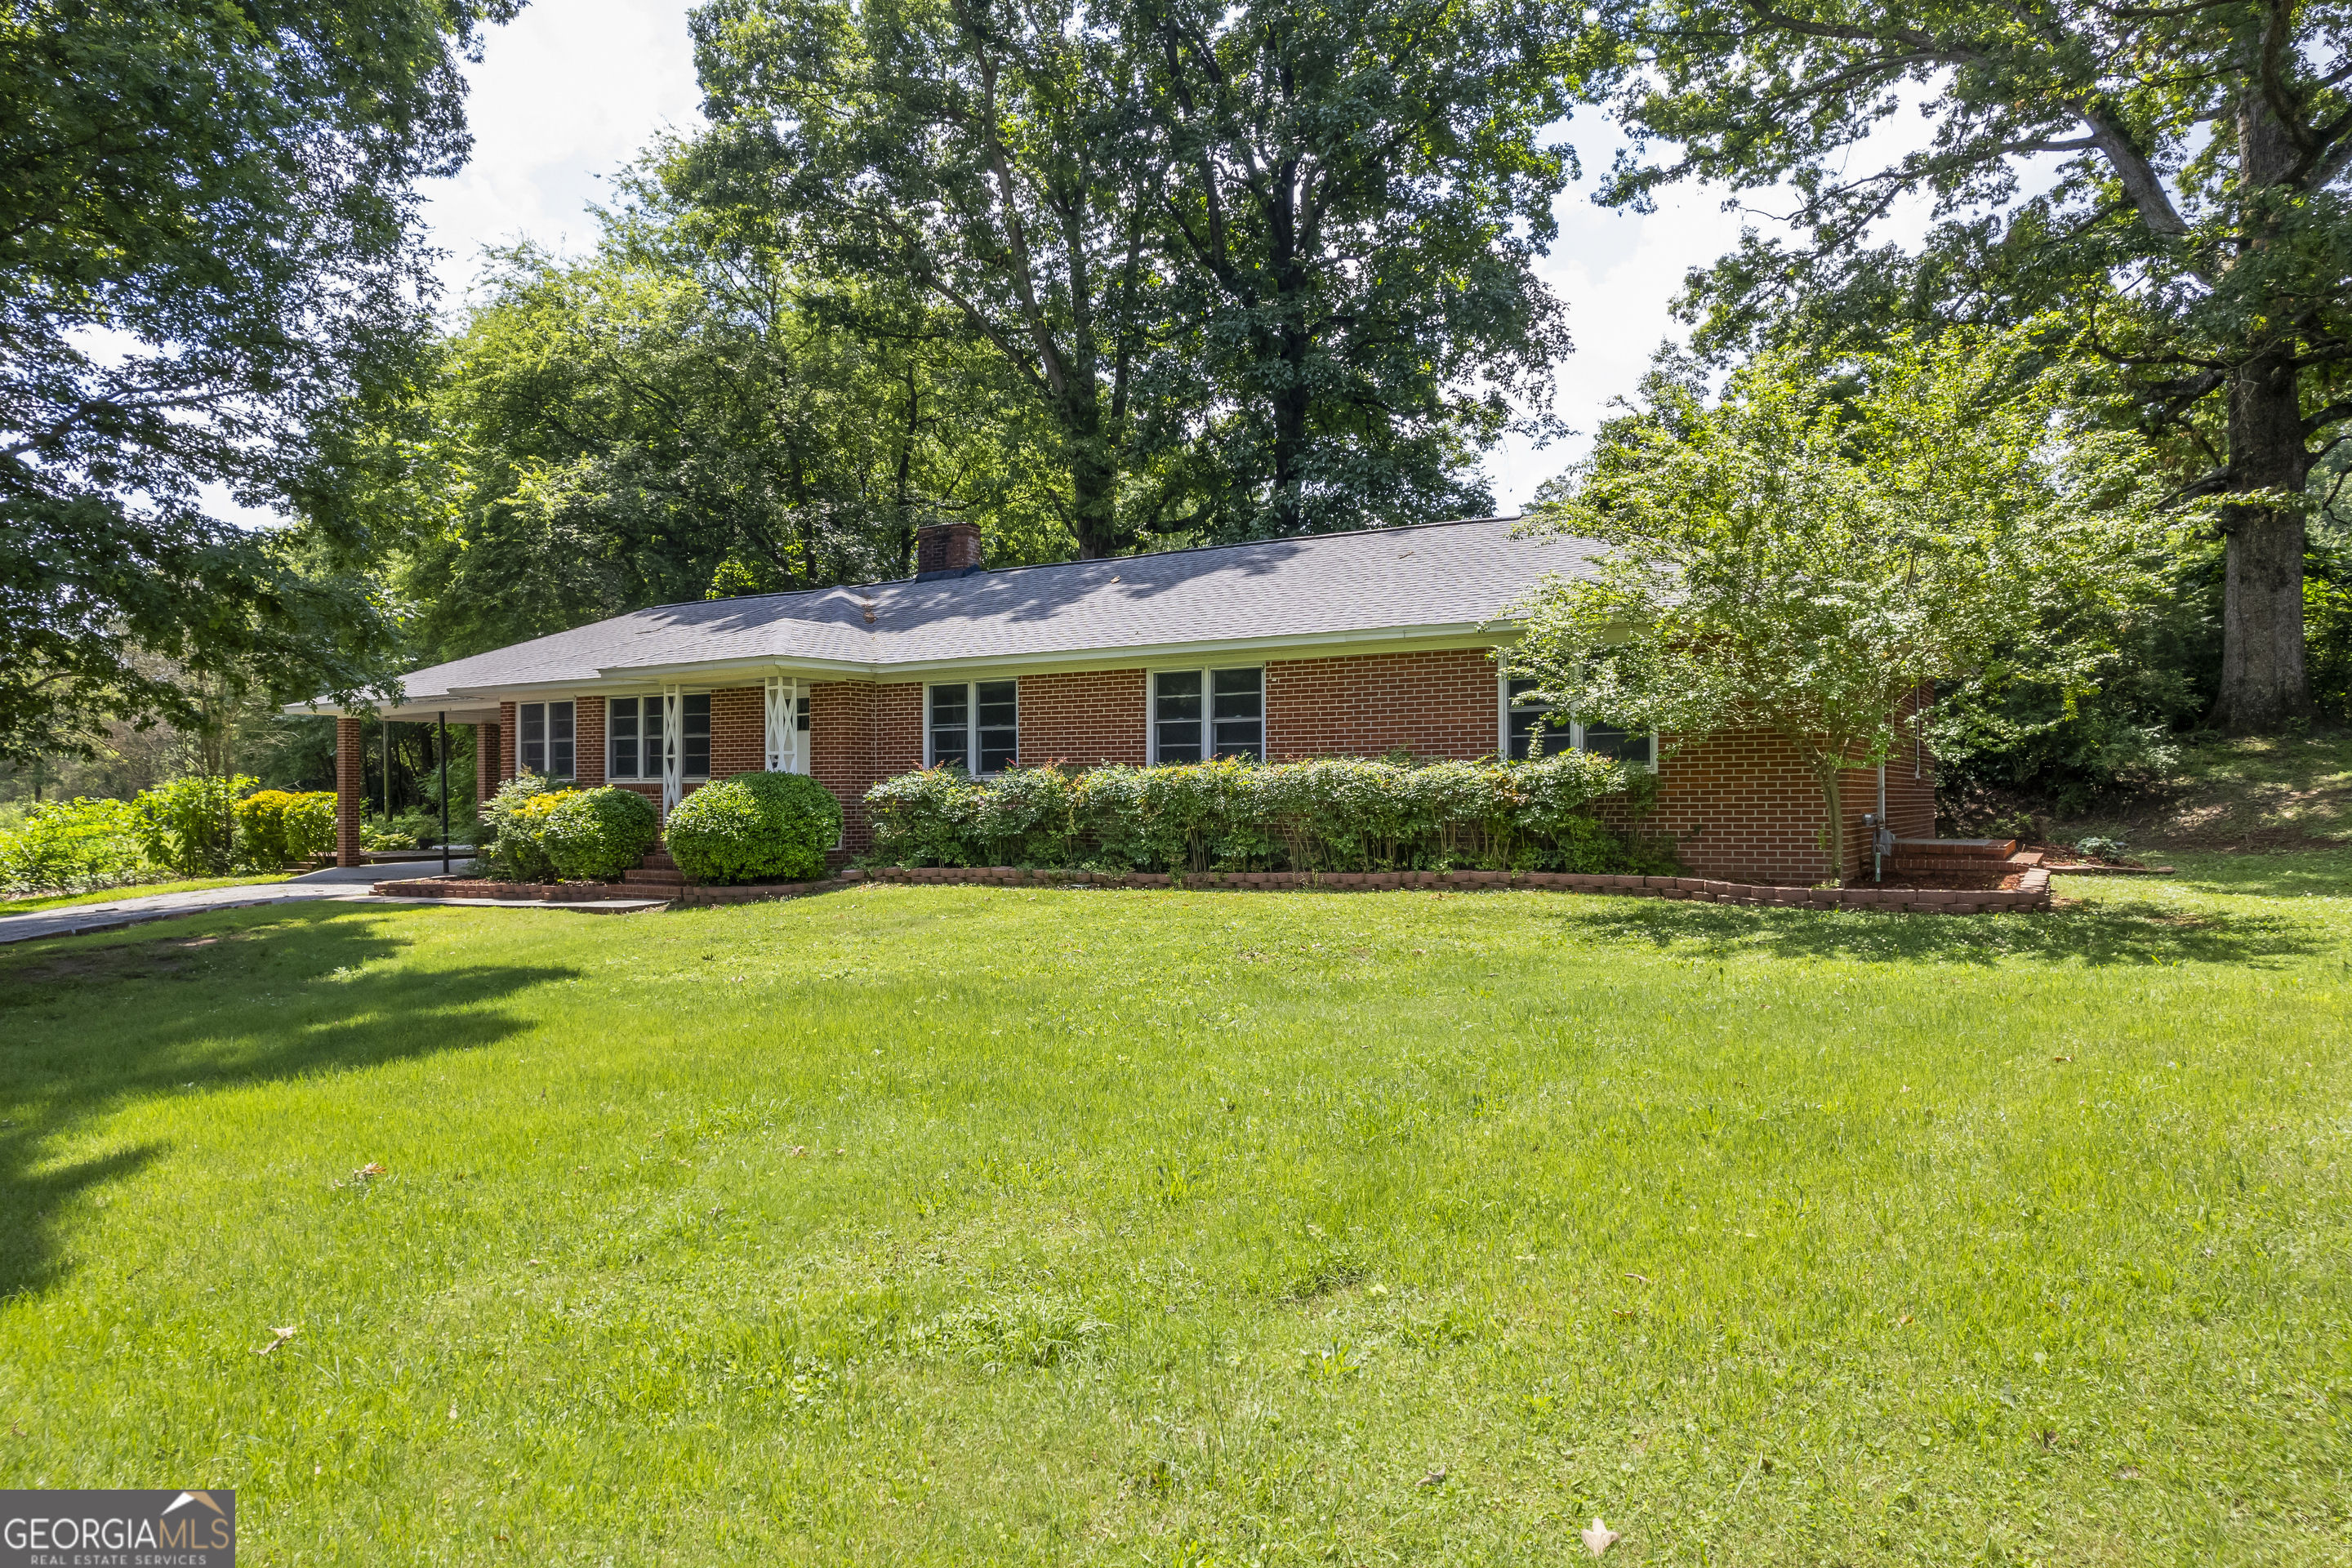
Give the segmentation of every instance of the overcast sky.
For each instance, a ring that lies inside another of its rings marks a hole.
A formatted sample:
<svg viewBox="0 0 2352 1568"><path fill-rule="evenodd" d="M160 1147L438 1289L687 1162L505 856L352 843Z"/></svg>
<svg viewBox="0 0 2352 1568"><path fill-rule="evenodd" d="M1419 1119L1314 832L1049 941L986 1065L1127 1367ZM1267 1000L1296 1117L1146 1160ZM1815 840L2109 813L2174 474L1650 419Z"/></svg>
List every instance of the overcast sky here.
<svg viewBox="0 0 2352 1568"><path fill-rule="evenodd" d="M606 198L604 180L664 125L688 129L700 123L684 5L660 0L534 0L515 23L490 33L483 62L470 70L475 154L459 177L430 187L429 217L453 300L473 280L483 247L525 237L556 247L583 249L594 232L585 206ZM1605 211L1591 205L1590 177L1559 198L1560 235L1541 271L1567 304L1577 350L1561 369L1555 409L1572 426L1590 433L1609 398L1631 391L1662 337L1681 334L1667 308L1687 268L1711 260L1736 242L1742 218L1720 210L1718 195L1685 190L1672 191L1647 217ZM1538 451L1515 441L1489 455L1487 466L1500 510L1516 510L1584 444L1573 441ZM1589 171L1605 170L1613 142L1599 119L1570 128Z"/></svg>

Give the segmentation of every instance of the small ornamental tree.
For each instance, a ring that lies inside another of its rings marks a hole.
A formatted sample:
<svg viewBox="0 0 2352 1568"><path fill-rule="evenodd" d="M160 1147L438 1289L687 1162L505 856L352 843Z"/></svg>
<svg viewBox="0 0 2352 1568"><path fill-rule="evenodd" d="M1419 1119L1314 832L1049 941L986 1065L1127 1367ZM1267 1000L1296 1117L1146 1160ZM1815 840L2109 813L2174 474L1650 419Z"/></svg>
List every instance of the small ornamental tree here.
<svg viewBox="0 0 2352 1568"><path fill-rule="evenodd" d="M2023 679L2087 696L2114 630L2153 589L2160 490L2135 438L2069 425L2067 390L2053 373L2032 374L2022 337L1958 332L1828 364L1790 353L1769 353L1737 374L1713 408L1695 390L1654 378L1650 411L1611 422L1592 458L1557 481L1538 526L1597 539L1608 547L1583 581L1549 576L1513 610L1526 626L1510 668L1541 682L1541 698L1588 721L1689 736L1728 728L1769 730L1800 750L1822 790L1824 868L1832 881L1844 875L1842 771L1881 763L1925 721L1923 699L1938 680L1993 689Z"/></svg>

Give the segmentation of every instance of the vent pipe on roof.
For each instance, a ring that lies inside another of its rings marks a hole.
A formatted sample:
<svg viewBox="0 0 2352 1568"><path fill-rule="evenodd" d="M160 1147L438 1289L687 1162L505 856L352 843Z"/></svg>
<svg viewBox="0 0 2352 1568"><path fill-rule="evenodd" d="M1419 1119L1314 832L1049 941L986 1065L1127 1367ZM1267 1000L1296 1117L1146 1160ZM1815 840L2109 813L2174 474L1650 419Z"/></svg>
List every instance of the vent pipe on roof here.
<svg viewBox="0 0 2352 1568"><path fill-rule="evenodd" d="M967 521L925 524L916 531L916 582L961 577L983 570L982 536L977 525Z"/></svg>

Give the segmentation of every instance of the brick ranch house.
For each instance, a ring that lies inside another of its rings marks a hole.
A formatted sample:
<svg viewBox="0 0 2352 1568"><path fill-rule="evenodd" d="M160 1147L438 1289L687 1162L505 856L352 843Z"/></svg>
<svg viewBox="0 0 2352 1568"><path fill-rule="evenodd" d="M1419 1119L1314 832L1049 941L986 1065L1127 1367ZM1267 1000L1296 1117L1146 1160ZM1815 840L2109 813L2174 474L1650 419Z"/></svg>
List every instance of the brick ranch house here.
<svg viewBox="0 0 2352 1568"><path fill-rule="evenodd" d="M1545 717L1503 673L1496 654L1512 639L1497 614L1547 572L1576 574L1593 555L1589 541L1515 534L1513 519L1491 518L997 571L984 569L977 528L954 522L919 530L913 579L654 607L408 674L403 701L371 717L477 725L478 787L484 797L520 769L644 791L666 808L704 781L762 768L811 773L843 802L849 853L869 845L862 795L877 781L927 765L957 762L982 774L1013 764L1179 763L1227 753L1271 761L1410 752L1421 761L1525 754ZM1820 789L1794 750L1764 732L1661 738L1571 724L1545 726L1543 745L1600 749L1659 773L1654 830L1672 836L1685 865L1698 876L1803 885L1822 877ZM1847 781L1849 870L1867 854L1859 817L1882 800L1899 837L1933 837L1933 763L1922 754ZM362 864L362 715L340 715L338 862Z"/></svg>

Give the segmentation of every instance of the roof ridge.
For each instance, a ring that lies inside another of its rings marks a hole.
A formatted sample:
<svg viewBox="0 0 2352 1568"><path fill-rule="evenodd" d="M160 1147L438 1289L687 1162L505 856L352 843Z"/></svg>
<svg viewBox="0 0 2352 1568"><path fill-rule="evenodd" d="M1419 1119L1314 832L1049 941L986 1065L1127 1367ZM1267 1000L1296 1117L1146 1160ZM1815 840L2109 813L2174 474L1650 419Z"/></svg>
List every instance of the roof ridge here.
<svg viewBox="0 0 2352 1568"><path fill-rule="evenodd" d="M1428 522L1384 525L1321 533L1297 534L1076 561L1036 563L983 570L950 581L969 581L972 578L1169 558L1220 551L1255 549L1279 544L1309 542L1379 534L1385 535L1475 524L1520 521L1527 514L1440 520ZM698 605L793 599L824 594L907 585L920 581L915 576L855 584L847 583L806 589L733 595L647 605L623 615L640 615L665 609L681 609Z"/></svg>

